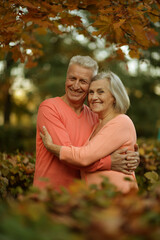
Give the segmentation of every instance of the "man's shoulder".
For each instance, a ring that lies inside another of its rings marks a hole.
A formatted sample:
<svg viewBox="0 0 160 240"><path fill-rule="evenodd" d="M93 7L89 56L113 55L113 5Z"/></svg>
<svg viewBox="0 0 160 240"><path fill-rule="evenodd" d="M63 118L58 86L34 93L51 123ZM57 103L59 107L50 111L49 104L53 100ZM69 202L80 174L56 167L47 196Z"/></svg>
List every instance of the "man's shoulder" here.
<svg viewBox="0 0 160 240"><path fill-rule="evenodd" d="M57 106L58 103L59 105L60 101L60 97L57 97L53 98L49 98L45 100L42 102L41 103L39 106L40 108L43 107L53 108Z"/></svg>
<svg viewBox="0 0 160 240"><path fill-rule="evenodd" d="M47 112L52 112L52 114L54 113L58 114L56 113L60 111L58 110L61 109L60 104L60 98L58 97L54 97L56 98L49 98L45 100L42 102L41 103L39 106L39 110L37 111L41 112L41 110L44 114L44 112L49 113Z"/></svg>
<svg viewBox="0 0 160 240"><path fill-rule="evenodd" d="M40 104L39 108L39 112L51 113L53 115L59 115L61 116L67 112L67 110L66 106L60 97L56 97L54 98L50 98L45 100Z"/></svg>
<svg viewBox="0 0 160 240"><path fill-rule="evenodd" d="M59 101L59 97L54 97L56 98L49 98L45 100L42 102L41 101L40 107L43 106L53 106L55 104Z"/></svg>

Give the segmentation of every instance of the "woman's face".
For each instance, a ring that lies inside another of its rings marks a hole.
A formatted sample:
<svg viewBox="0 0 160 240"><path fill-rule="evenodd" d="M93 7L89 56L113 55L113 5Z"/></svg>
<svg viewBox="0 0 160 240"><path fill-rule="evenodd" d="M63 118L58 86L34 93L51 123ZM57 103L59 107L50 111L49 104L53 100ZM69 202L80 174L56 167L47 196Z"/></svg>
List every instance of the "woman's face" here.
<svg viewBox="0 0 160 240"><path fill-rule="evenodd" d="M99 115L105 116L108 113L114 111L114 109L113 105L115 100L111 93L109 89L109 81L105 79L100 79L102 80L98 80L91 82L89 89L88 98L89 105L92 111L98 114Z"/></svg>

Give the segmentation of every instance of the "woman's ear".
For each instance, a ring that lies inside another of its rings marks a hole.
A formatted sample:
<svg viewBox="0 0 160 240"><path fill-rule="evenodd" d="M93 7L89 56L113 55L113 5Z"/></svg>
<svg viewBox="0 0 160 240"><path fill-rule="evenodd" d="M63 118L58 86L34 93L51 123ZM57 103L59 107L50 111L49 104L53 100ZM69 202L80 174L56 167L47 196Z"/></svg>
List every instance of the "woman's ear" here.
<svg viewBox="0 0 160 240"><path fill-rule="evenodd" d="M114 97L113 104L114 108L116 104L116 99Z"/></svg>

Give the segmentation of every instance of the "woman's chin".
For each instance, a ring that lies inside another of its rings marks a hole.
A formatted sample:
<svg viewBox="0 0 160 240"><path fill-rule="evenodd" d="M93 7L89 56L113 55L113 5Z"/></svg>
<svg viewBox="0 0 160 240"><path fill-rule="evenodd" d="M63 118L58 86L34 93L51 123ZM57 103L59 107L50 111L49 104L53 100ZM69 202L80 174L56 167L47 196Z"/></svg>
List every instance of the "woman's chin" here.
<svg viewBox="0 0 160 240"><path fill-rule="evenodd" d="M99 112L99 110L95 108L90 109L93 110L91 111L98 114Z"/></svg>

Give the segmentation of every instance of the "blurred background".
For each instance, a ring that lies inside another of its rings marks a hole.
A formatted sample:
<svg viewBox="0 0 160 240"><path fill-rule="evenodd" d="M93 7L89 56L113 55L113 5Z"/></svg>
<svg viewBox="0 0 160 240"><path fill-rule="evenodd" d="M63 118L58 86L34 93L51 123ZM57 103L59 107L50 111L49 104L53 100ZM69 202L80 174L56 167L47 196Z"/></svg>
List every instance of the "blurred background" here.
<svg viewBox="0 0 160 240"><path fill-rule="evenodd" d="M0 61L0 152L12 152L16 151L35 152L36 119L38 108L40 103L47 98L64 95L64 86L67 68L70 58L75 55L88 55L94 58L98 63L101 70L109 69L116 73L121 79L126 87L131 101L131 107L127 113L134 122L137 132L138 139L145 138L160 140L160 51L159 47L154 47L144 51L144 55L143 59L131 59L128 54L128 50L127 45L121 48L125 55L125 59L119 57L117 61L114 57L115 45L109 45L107 49L104 39L98 39L93 41L89 40L82 35L80 35L73 31L71 34L64 34L59 36L52 33L39 36L39 40L43 47L44 54L39 58L37 67L29 68L25 68L23 64L19 62L14 62L9 53L4 59ZM32 50L28 49L28 55L32 54Z"/></svg>

